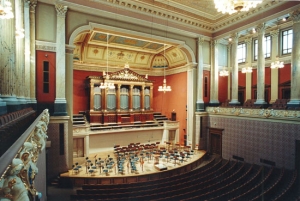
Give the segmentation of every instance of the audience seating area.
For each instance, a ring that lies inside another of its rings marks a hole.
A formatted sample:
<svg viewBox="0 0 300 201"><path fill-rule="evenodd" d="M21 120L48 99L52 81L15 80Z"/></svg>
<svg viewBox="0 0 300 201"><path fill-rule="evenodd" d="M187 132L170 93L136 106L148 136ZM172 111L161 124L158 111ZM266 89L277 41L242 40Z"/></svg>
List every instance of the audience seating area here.
<svg viewBox="0 0 300 201"><path fill-rule="evenodd" d="M12 145L24 132L28 127L32 124L36 117L36 111L35 111L31 108L27 108L14 112L10 113L0 116L0 145L1 143L0 150L0 155L2 155L8 148L12 146Z"/></svg>
<svg viewBox="0 0 300 201"><path fill-rule="evenodd" d="M288 99L278 99L268 108L271 109L285 110L289 107L287 107L287 102L290 100Z"/></svg>
<svg viewBox="0 0 300 201"><path fill-rule="evenodd" d="M166 178L143 182L124 184L106 184L100 185L86 184L82 186L82 189L78 189L76 194L71 195L71 200L87 200L91 199L96 200L173 200L296 200L296 195L294 187L296 182L297 172L285 169L281 169L273 167L260 166L237 161L226 160L216 156L212 156L209 160L202 162L206 164L201 166L195 170Z"/></svg>

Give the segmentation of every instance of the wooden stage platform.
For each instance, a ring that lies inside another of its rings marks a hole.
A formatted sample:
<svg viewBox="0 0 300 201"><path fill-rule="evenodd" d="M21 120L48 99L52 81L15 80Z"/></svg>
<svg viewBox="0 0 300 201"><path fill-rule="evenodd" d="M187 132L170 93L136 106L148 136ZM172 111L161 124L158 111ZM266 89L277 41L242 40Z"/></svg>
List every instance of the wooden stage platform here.
<svg viewBox="0 0 300 201"><path fill-rule="evenodd" d="M120 162L120 157L114 153L113 147L111 150L105 150L96 154L91 155L87 158L82 157L73 159L74 163L74 168L60 175L61 186L65 186L79 187L85 184L109 184L130 183L154 180L157 179L179 174L190 171L198 167L202 162L206 153L204 150L195 150L193 154L189 158L173 157L165 157L170 155L167 149L162 156L162 154L140 154L130 157L129 155L123 158L123 163ZM120 164L122 164L122 168L120 168ZM178 156L181 151L178 151Z"/></svg>

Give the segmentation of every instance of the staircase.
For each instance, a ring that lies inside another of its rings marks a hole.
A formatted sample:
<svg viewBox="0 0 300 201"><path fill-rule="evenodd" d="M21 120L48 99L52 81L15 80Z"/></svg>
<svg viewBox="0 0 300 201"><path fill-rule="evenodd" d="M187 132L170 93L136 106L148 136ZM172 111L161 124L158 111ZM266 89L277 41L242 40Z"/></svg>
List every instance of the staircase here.
<svg viewBox="0 0 300 201"><path fill-rule="evenodd" d="M73 114L73 125L84 125L82 126L86 125L85 114L85 112L79 112L79 114Z"/></svg>
<svg viewBox="0 0 300 201"><path fill-rule="evenodd" d="M154 112L153 115L154 119L159 123L159 125L163 126L164 122L164 121L168 121L169 119L164 115L163 115L159 112Z"/></svg>

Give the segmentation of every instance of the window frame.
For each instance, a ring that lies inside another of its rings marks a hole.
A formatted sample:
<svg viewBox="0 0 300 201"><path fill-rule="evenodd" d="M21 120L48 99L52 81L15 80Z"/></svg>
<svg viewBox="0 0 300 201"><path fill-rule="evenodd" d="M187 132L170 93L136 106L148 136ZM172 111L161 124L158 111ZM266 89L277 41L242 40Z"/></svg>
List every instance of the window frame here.
<svg viewBox="0 0 300 201"><path fill-rule="evenodd" d="M247 59L247 46L246 42L240 42L237 47L237 58L238 64L245 63ZM241 48L243 52L241 54L243 54L244 57L240 58L239 59L240 54L239 54L240 51L239 51ZM242 46L240 49L239 46Z"/></svg>
<svg viewBox="0 0 300 201"><path fill-rule="evenodd" d="M281 38L280 36L281 42L281 55L290 55L292 53L293 45L293 29L291 28L287 29L285 29L281 31ZM285 43L284 37L285 37L284 33L286 32L290 32L291 30L291 34L289 34L287 34L287 41L288 40L289 38L289 36L288 35L290 35L291 39L290 40L292 41L288 41L287 42L287 49L284 49L284 41ZM291 46L292 47L288 47L290 44Z"/></svg>
<svg viewBox="0 0 300 201"><path fill-rule="evenodd" d="M264 52L265 56L264 58L266 59L270 59L272 54L272 39L271 35L267 35L263 38L265 38L264 42L265 48L265 50L267 50L267 43L269 42L270 46L269 44L269 52L266 51L265 54ZM253 40L253 61L257 61L258 55L258 39L256 38L254 39ZM269 37L269 41L268 39Z"/></svg>

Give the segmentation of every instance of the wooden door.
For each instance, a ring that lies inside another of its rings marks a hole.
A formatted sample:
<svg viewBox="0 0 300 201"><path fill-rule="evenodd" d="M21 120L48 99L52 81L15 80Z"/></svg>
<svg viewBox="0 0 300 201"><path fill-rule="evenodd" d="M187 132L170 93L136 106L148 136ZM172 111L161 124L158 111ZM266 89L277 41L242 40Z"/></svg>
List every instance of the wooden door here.
<svg viewBox="0 0 300 201"><path fill-rule="evenodd" d="M225 129L215 128L209 128L210 144L210 149L209 149L211 154L217 154L221 156L222 156L222 131Z"/></svg>

